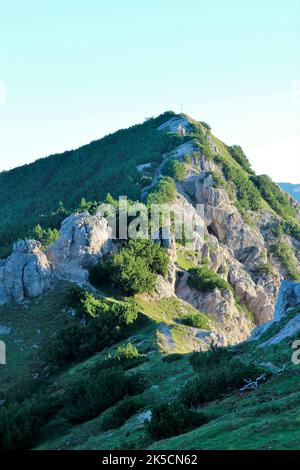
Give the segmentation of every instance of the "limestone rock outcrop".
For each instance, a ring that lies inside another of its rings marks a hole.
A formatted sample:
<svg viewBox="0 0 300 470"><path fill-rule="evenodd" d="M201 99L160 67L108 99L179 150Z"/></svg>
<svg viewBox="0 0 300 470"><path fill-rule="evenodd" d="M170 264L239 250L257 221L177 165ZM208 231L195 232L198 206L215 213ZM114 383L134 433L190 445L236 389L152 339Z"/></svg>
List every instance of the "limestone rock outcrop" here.
<svg viewBox="0 0 300 470"><path fill-rule="evenodd" d="M110 229L105 219L100 216L93 216L86 212L73 214L64 220L61 227L59 239L51 245L45 253L41 249L41 244L34 240L22 240L14 243L12 255L6 260L0 261L0 305L13 301L22 301L27 298L36 297L51 287L53 282L56 278L84 284L88 279L87 267L97 262L101 256L110 250L111 244Z"/></svg>
<svg viewBox="0 0 300 470"><path fill-rule="evenodd" d="M281 285L276 304L275 308L274 317L274 321L279 321L286 313L290 308L300 307L300 283L295 283L287 281L283 281Z"/></svg>
<svg viewBox="0 0 300 470"><path fill-rule="evenodd" d="M51 286L53 278L53 270L46 256L41 250L41 244L34 240L17 241L13 247L13 251L11 255L6 261L1 263L0 268L0 304L4 304L11 301L23 301L24 299L34 297L39 295Z"/></svg>
<svg viewBox="0 0 300 470"><path fill-rule="evenodd" d="M220 341L217 342L218 345L225 345L234 344L244 340L249 336L253 327L253 323L244 313L239 311L236 305L235 300L230 290L226 290L222 292L217 288L210 292L201 292L188 286L187 281L189 274L186 272L181 272L179 278L176 288L176 296L189 303L200 311L212 316L214 321L212 331L218 334Z"/></svg>
<svg viewBox="0 0 300 470"><path fill-rule="evenodd" d="M46 253L48 260L53 266L55 275L60 278L67 280L79 282L84 282L88 280L88 275L87 266L95 264L101 256L107 253L110 249L111 244L110 229L105 218L97 215L90 215L86 210L85 212L72 214L63 221L60 231L59 239L50 246Z"/></svg>
<svg viewBox="0 0 300 470"><path fill-rule="evenodd" d="M286 338L291 337L300 331L300 283L295 283L287 281L282 281L275 308L274 319L271 321L254 329L249 340L257 340L275 324L282 324L282 328L278 329L277 327L275 330L275 334L259 345L259 347L264 347L280 343L282 341ZM289 319L285 317L289 314L293 315ZM289 320L285 321L285 319Z"/></svg>

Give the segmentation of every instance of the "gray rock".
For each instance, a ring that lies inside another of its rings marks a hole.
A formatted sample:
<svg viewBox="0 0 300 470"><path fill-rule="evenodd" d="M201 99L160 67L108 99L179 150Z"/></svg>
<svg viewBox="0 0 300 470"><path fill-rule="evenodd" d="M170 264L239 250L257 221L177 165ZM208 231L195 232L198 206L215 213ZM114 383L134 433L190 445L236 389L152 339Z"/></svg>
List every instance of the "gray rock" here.
<svg viewBox="0 0 300 470"><path fill-rule="evenodd" d="M300 283L295 283L288 281L283 281L281 285L276 304L274 316L274 320L278 321L284 316L288 308L295 307L300 307Z"/></svg>
<svg viewBox="0 0 300 470"><path fill-rule="evenodd" d="M39 295L51 286L53 278L52 268L45 255L41 250L41 244L34 240L19 241L14 244L12 254L0 268L0 304L4 304L11 301L19 301Z"/></svg>
<svg viewBox="0 0 300 470"><path fill-rule="evenodd" d="M176 296L190 304L200 311L214 316L214 321L211 326L212 330L211 339L219 346L234 344L244 340L250 335L253 325L251 321L247 318L245 314L237 309L233 295L229 290L222 292L216 288L210 292L201 292L187 285L188 274L186 271L179 279L176 286Z"/></svg>
<svg viewBox="0 0 300 470"><path fill-rule="evenodd" d="M64 220L61 227L59 239L50 246L46 253L48 260L53 266L55 275L59 278L80 283L88 281L88 274L87 267L94 264L105 254L110 250L112 241L110 235L111 232L106 219L98 215L91 216L86 210L82 213L77 213L73 214Z"/></svg>
<svg viewBox="0 0 300 470"><path fill-rule="evenodd" d="M270 327L284 319L284 318L293 308L300 307L300 283L294 283L287 281L282 281L280 289L275 308L274 319L254 329L249 340L258 340ZM300 313L296 313L295 316L286 323L281 330L272 337L260 345L264 347L269 345L276 344L280 342L287 337L290 337L296 334L300 329Z"/></svg>
<svg viewBox="0 0 300 470"><path fill-rule="evenodd" d="M297 315L289 321L278 333L266 341L260 344L259 347L266 347L272 345L277 344L284 340L285 338L294 336L296 333L300 331L300 315Z"/></svg>

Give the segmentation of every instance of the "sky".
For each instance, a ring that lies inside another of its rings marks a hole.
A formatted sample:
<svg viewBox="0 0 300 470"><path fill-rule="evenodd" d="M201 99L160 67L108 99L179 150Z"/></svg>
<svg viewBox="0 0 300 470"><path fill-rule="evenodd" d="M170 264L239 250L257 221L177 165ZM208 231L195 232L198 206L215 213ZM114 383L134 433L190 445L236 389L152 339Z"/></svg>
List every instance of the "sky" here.
<svg viewBox="0 0 300 470"><path fill-rule="evenodd" d="M52 154L79 147L112 132L139 122L168 110L179 112L183 102L183 111L196 119L208 122L214 134L229 145L238 144L242 146L254 168L259 174L267 173L276 181L300 183L300 0L38 0L0 0L0 172Z"/></svg>

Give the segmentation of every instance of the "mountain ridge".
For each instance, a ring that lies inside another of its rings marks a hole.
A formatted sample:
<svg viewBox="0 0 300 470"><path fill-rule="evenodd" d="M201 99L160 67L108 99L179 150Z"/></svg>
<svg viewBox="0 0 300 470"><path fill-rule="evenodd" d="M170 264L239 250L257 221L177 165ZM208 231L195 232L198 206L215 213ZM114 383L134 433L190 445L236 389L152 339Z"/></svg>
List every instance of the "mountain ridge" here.
<svg viewBox="0 0 300 470"><path fill-rule="evenodd" d="M163 448L166 444L189 449L189 437L196 441L217 427L225 406L226 419L232 420L230 400L234 401L240 417L249 392L241 392L245 383L259 383L263 393L270 394L273 384L284 382L278 404L287 413L297 386L297 375L291 365L285 366L289 358L291 341L298 333L298 285L300 261L299 205L267 177L256 176L240 146L227 146L213 135L209 125L186 116L167 113L142 124L108 137L108 147L100 166L98 144L79 156L80 164L70 174L61 163L34 181L35 173L28 173L18 195L18 181L24 177L22 169L8 175L5 184L16 183L7 194L2 194L4 205L0 214L0 230L6 236L8 257L0 262L0 314L2 326L0 332L14 361L9 363L0 382L0 397L4 405L0 410L0 435L5 448L148 448ZM161 223L156 241L140 239L136 240L110 239L107 222L96 210L102 198L90 199L78 181L97 188L100 183L104 201L118 209L118 195L128 195L128 208L142 199L147 212L157 203L196 215L197 204L203 207L204 233L192 231L187 248L184 239L176 237L171 225ZM4 215L13 207L15 212L23 190L26 194L14 223L15 231L11 232ZM49 191L59 180L56 199L74 187L74 193L56 209ZM25 430L15 423L22 423L23 416L38 416ZM221 448L220 441L204 437L206 448ZM280 319L273 318L279 291L282 305ZM167 432L159 422L160 412L171 424ZM255 388L249 398L252 412L257 409ZM263 448L271 438L270 434L261 437L259 448ZM179 429L172 416L179 411L182 425ZM279 448L286 436L282 432L282 438L277 436L275 447ZM268 417L277 424L276 413L269 409ZM37 164L38 170L47 168L49 160ZM113 184L115 190L106 196L106 188ZM230 444L220 429L226 449ZM40 211L48 207L50 212L41 217ZM191 432L191 421L200 426ZM293 448L294 429L288 444ZM266 381L265 386L257 380L263 375ZM243 448L245 441L240 439L237 448ZM215 375L211 372L214 361L217 365ZM287 399L282 401L282 394L288 390ZM224 399L229 390L233 397ZM131 171L124 174L129 162ZM77 160L74 152L70 164ZM22 225L27 212L28 220ZM9 255L13 240L13 253ZM10 384L17 380L16 388Z"/></svg>

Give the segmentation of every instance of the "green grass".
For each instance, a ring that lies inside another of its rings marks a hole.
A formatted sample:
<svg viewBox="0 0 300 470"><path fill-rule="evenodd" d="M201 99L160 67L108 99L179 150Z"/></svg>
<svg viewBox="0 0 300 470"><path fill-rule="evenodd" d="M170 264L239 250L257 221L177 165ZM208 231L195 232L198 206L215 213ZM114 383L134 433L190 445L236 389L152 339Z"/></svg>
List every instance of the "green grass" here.
<svg viewBox="0 0 300 470"><path fill-rule="evenodd" d="M18 379L20 379L27 374L32 358L36 353L41 342L50 335L64 326L66 322L71 321L70 315L68 315L66 307L67 299L72 286L62 282L55 290L24 304L11 303L0 307L0 324L11 327L11 332L7 335L0 336L0 339L6 342L7 362L6 366L1 366L0 387L0 394L3 395L8 387Z"/></svg>
<svg viewBox="0 0 300 470"><path fill-rule="evenodd" d="M185 249L179 245L177 243L177 257L176 264L182 269L187 270L195 268L197 266L197 262L195 258L195 251L193 250L189 250Z"/></svg>
<svg viewBox="0 0 300 470"><path fill-rule="evenodd" d="M194 377L195 373L189 362L189 352L195 348L195 340L192 329L177 322L196 311L191 306L175 298L165 299L155 302L138 298L144 319L135 333L128 338L84 360L76 361L48 379L50 394L61 393L70 381L84 376L107 355L113 355L119 346L130 341L141 353L147 355L148 360L129 370L127 374L140 373L147 385L142 395L144 406L118 428L103 432L101 428L101 414L94 419L72 426L59 414L55 416L42 428L40 437L34 448L41 449L131 449L137 448L170 449L299 449L300 407L300 368L291 364L292 338L266 348L257 347L263 342L282 328L290 318L300 312L295 308L281 322L276 324L257 341L242 343L230 349L239 359L261 365L271 362L274 367L280 368L286 364L286 371L274 376L253 392L243 393L235 392L225 398L204 404L198 409L210 419L208 423L188 433L164 440L155 442L146 431L142 417L152 406L176 398L184 383ZM43 337L62 327L69 318L66 307L70 286L64 282L56 289L25 305L12 304L0 308L1 324L14 327L11 333L5 337L9 353L7 366L1 367L0 391L2 395L13 382L28 370L32 356ZM168 328L173 348L161 347L163 336L161 324ZM164 360L168 354L181 353L173 362Z"/></svg>
<svg viewBox="0 0 300 470"><path fill-rule="evenodd" d="M191 305L175 297L165 298L154 302L149 300L145 300L140 298L139 297L138 302L141 308L142 312L150 318L158 322L162 321L168 324L173 324L176 318L180 319L181 318L188 314L197 313L198 311Z"/></svg>
<svg viewBox="0 0 300 470"><path fill-rule="evenodd" d="M240 396L236 394L228 398L214 402L201 408L201 411L211 418L211 422L195 430L185 434L151 444L149 448L162 450L167 449L223 449L227 450L250 449L299 449L300 407L300 375L295 371L274 378L264 384L255 392Z"/></svg>

